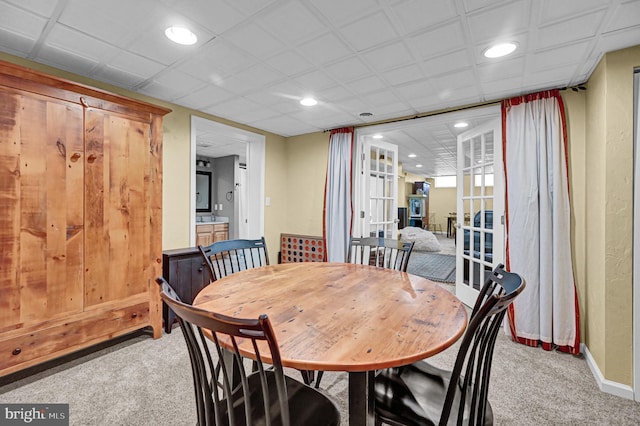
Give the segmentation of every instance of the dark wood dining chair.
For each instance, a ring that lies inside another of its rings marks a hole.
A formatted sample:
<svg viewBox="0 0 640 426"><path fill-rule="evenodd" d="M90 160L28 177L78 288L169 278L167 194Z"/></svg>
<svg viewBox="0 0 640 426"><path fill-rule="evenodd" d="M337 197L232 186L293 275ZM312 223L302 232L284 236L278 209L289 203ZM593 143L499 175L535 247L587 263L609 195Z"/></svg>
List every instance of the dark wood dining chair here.
<svg viewBox="0 0 640 426"><path fill-rule="evenodd" d="M409 259L415 242L404 242L394 239L379 237L368 237L360 238L352 237L349 248L348 258L348 262L387 268L406 272Z"/></svg>
<svg viewBox="0 0 640 426"><path fill-rule="evenodd" d="M269 265L269 259L265 240L263 236L262 238L253 240L245 239L239 239L219 241L206 246L199 245L198 247L210 271L213 281L242 270L251 269L257 267Z"/></svg>
<svg viewBox="0 0 640 426"><path fill-rule="evenodd" d="M405 366L383 370L377 375L374 385L376 424L380 426L383 422L392 425L445 425L449 424L466 425L493 425L493 413L487 397L495 342L507 308L522 291L526 283L518 274L505 271L503 265L498 265L487 279L477 299L471 314L469 323L461 342L455 363L452 371L440 369L424 361Z"/></svg>
<svg viewBox="0 0 640 426"><path fill-rule="evenodd" d="M223 425L287 425L336 426L340 424L340 413L335 403L322 393L284 374L278 343L269 319L265 313L256 319L235 318L197 308L181 302L169 284L162 277L156 280L161 287L161 297L176 314L187 345L191 363L197 410L198 426ZM253 353L258 368L254 371L246 372L240 345ZM210 339L205 336L205 331L210 334ZM213 342L210 350L208 341Z"/></svg>

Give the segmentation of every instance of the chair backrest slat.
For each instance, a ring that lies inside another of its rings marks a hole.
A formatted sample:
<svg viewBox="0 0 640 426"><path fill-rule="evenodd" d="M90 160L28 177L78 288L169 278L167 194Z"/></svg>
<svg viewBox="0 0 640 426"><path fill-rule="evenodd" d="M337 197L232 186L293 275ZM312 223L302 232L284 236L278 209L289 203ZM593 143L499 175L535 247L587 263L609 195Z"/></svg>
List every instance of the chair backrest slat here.
<svg viewBox="0 0 640 426"><path fill-rule="evenodd" d="M198 245L198 248L206 263L210 271L213 281L240 271L257 267L269 265L269 259L265 240L263 236L261 239L254 240L240 239L219 241L207 246Z"/></svg>
<svg viewBox="0 0 640 426"><path fill-rule="evenodd" d="M272 423L290 425L288 396L279 349L271 323L266 315L262 315L257 319L241 319L210 312L182 303L169 284L162 278L157 278L162 289L161 297L176 314L186 341L191 361L199 425L217 425L254 424L256 415L260 416L258 421L268 425ZM255 369L248 375L246 371L241 352L242 347L255 353ZM214 363L208 348L208 340L203 330L208 330L210 339L215 346L219 365ZM264 359L269 360L269 367L265 368Z"/></svg>
<svg viewBox="0 0 640 426"><path fill-rule="evenodd" d="M371 237L359 238L353 237L351 239L348 256L348 262L353 263L375 266L406 272L409 259L415 242L403 242L399 240L380 237Z"/></svg>
<svg viewBox="0 0 640 426"><path fill-rule="evenodd" d="M443 426L447 424L454 404L457 403L457 423L461 425L466 417L470 425L476 424L480 425L484 424L491 367L496 338L500 329L507 308L525 287L525 281L517 274L505 271L504 266L500 263L488 277L478 295L453 368L439 424ZM470 409L465 413L465 404Z"/></svg>

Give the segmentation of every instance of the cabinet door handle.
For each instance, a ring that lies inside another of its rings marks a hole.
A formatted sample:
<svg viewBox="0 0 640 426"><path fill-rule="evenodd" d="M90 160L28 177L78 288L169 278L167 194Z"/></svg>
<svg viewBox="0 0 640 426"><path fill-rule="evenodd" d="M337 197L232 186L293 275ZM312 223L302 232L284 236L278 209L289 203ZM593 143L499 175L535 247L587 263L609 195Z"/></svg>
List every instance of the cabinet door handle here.
<svg viewBox="0 0 640 426"><path fill-rule="evenodd" d="M16 348L12 351L12 355L19 355L21 352L21 348Z"/></svg>
<svg viewBox="0 0 640 426"><path fill-rule="evenodd" d="M138 314L134 312L133 314L132 312L131 318L135 318L133 319L137 318Z"/></svg>

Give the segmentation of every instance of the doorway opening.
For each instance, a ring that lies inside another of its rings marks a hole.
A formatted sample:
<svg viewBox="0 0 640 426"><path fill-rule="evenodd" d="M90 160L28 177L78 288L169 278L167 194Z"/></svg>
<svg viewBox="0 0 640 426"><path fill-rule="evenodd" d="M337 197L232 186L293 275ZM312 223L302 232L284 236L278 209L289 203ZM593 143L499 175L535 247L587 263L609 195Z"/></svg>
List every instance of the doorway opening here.
<svg viewBox="0 0 640 426"><path fill-rule="evenodd" d="M200 117L191 116L191 193L190 246L196 245L196 215L209 215L213 221L221 218L229 223L229 239L249 239L260 238L264 233L264 206L262 202L264 198L265 152L265 136L230 126ZM207 213L197 209L196 171L204 166L212 172L212 190L211 208ZM216 167L216 163L220 163L220 167Z"/></svg>

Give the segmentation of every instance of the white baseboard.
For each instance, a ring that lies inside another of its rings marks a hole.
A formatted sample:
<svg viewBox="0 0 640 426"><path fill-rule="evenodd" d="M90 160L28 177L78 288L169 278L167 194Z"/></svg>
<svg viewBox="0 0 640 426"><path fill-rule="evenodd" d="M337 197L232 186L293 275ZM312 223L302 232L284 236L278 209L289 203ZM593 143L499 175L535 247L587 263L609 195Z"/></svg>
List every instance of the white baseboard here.
<svg viewBox="0 0 640 426"><path fill-rule="evenodd" d="M634 400L634 392L632 386L625 385L605 379L585 344L581 344L581 351L584 355L588 365L598 385L599 389L603 392L627 399Z"/></svg>

